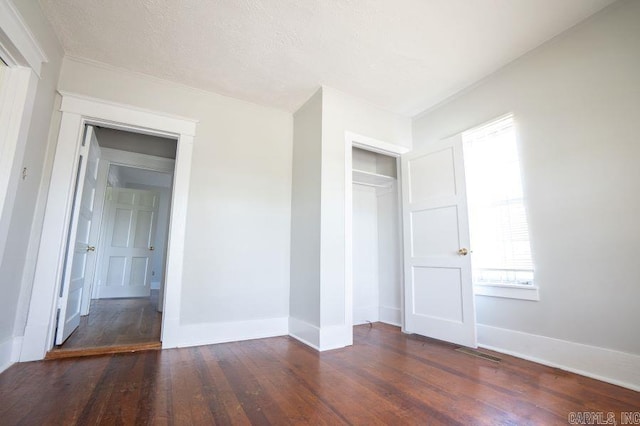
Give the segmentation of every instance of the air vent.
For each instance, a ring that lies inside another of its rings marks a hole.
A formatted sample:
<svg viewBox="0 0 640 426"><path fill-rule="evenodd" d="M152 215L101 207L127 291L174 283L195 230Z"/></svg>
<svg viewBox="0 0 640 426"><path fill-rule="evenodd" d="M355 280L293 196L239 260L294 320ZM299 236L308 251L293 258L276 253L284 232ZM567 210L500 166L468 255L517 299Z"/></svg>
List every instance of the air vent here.
<svg viewBox="0 0 640 426"><path fill-rule="evenodd" d="M496 363L501 361L501 358L478 351L480 350L464 347L460 347L455 349L456 351L469 355L481 358L492 362L496 362Z"/></svg>

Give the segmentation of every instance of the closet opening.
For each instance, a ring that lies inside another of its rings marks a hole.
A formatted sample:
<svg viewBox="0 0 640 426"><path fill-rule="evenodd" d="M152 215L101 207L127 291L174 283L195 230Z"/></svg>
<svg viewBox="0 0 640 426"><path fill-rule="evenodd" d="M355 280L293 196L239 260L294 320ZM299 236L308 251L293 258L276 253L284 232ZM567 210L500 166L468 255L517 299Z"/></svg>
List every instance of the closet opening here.
<svg viewBox="0 0 640 426"><path fill-rule="evenodd" d="M351 151L351 202L351 259L346 260L351 262L352 304L353 325L381 322L398 326L402 326L402 252L399 173L399 154L390 155L368 150L364 147L352 146Z"/></svg>

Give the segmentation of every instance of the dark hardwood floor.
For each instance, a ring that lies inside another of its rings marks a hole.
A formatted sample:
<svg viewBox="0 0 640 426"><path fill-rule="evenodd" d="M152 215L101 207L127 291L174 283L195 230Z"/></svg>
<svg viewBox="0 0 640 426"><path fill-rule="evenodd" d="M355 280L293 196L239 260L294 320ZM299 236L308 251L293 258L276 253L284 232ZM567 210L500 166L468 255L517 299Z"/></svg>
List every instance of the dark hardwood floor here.
<svg viewBox="0 0 640 426"><path fill-rule="evenodd" d="M128 352L137 350L160 349L161 320L162 316L157 310L158 290L151 290L151 297L141 298L113 299L96 299L91 302L90 314L81 318L80 326L65 342L48 353L48 359L108 353Z"/></svg>
<svg viewBox="0 0 640 426"><path fill-rule="evenodd" d="M344 424L371 425L379 424L540 425L567 424L569 412L614 412L619 421L620 411L640 411L640 393L494 352L503 360L497 363L456 351L453 345L414 336L403 335L397 328L377 323L371 329L368 325L354 327L354 346L320 354L289 337L282 337L198 347L16 364L0 375L0 425L67 425L122 424L126 425L291 424L331 425Z"/></svg>

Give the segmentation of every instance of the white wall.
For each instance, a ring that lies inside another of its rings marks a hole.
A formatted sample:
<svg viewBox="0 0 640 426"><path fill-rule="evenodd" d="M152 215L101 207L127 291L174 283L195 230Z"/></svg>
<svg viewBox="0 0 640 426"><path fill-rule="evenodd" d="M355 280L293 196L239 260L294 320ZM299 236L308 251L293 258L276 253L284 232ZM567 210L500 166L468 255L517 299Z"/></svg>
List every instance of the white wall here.
<svg viewBox="0 0 640 426"><path fill-rule="evenodd" d="M38 231L42 218L43 206L37 202L42 178L47 173L48 139L49 141L51 119L54 108L56 87L63 53L55 35L40 10L37 2L25 0L13 0L14 4L48 59L43 65L40 79L38 79L30 121L27 125L27 144L19 149L23 149L23 154L14 159L12 173L15 183L7 197L9 204L2 221L8 223L9 231L6 240L6 249L0 263L0 346L23 334L31 288L31 279L37 251L37 239L28 238L32 229ZM27 167L27 176L24 180L20 178L23 167Z"/></svg>
<svg viewBox="0 0 640 426"><path fill-rule="evenodd" d="M291 254L290 319L289 328L292 335L315 347L319 346L318 328L320 324L320 171L322 115L322 91L318 90L294 115L292 178L291 227Z"/></svg>
<svg viewBox="0 0 640 426"><path fill-rule="evenodd" d="M637 247L640 235L640 144L638 140L640 127L640 1L617 2L587 21L516 61L474 87L414 120L413 127L414 145L420 147L512 111L516 119L537 284L540 288L540 302L477 296L477 319L480 324L640 355L638 328L640 321L640 263L637 259ZM535 344L525 350L535 357ZM480 327L481 344L484 332L493 329Z"/></svg>
<svg viewBox="0 0 640 426"><path fill-rule="evenodd" d="M289 310L289 266L292 134L292 116L288 113L106 66L65 58L58 87L62 90L199 120L194 145L186 234L180 321L182 325L195 325L201 344L218 340L234 334L235 324L255 324L256 333L271 320L280 325L279 334L286 334L286 320Z"/></svg>
<svg viewBox="0 0 640 426"><path fill-rule="evenodd" d="M402 322L402 270L403 264L400 221L399 206L399 188L396 180L390 188L382 188L377 190L378 246L378 281L379 303L379 321L401 326Z"/></svg>
<svg viewBox="0 0 640 426"><path fill-rule="evenodd" d="M352 227L353 239L352 269L353 279L353 325L379 321L379 293L378 252L379 248L378 239L378 203L377 201L376 188L353 184L353 223Z"/></svg>

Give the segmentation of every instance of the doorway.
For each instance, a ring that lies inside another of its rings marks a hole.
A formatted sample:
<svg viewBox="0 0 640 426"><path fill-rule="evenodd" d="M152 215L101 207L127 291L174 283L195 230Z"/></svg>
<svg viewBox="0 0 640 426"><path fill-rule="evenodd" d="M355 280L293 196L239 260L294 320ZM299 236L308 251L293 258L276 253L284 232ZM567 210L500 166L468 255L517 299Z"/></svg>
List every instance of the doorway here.
<svg viewBox="0 0 640 426"><path fill-rule="evenodd" d="M403 301L402 241L400 205L401 184L399 177L399 157L409 149L350 132L345 132L345 318L348 326L378 321L403 327Z"/></svg>
<svg viewBox="0 0 640 426"><path fill-rule="evenodd" d="M353 205L352 209L353 247L352 263L353 267L353 325L369 324L381 322L401 326L402 275L400 212L397 172L397 158L355 147L352 151L352 191Z"/></svg>
<svg viewBox="0 0 640 426"><path fill-rule="evenodd" d="M64 266L78 161L82 145L84 125L88 124L177 140L177 148L173 184L166 266L163 293L160 297L163 301L161 338L163 347L175 347L181 335L180 315L187 204L190 184L191 164L197 121L85 96L63 93L60 110L62 114L48 192L46 196L46 208L42 225L42 232L39 236L38 253L30 305L20 357L21 362L43 359L48 351L54 347L60 292L64 271ZM136 158L135 153L129 153L130 158Z"/></svg>
<svg viewBox="0 0 640 426"><path fill-rule="evenodd" d="M69 225L69 240L65 265L65 275L62 282L60 310L56 332L56 347L46 356L50 358L100 353L102 349L109 353L142 349L160 348L161 313L163 304L160 295L163 289L174 164L177 140L102 127L87 125L84 146L89 146L86 154L80 156L72 214Z"/></svg>

